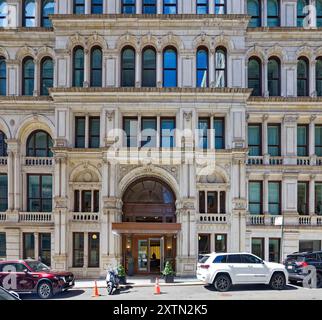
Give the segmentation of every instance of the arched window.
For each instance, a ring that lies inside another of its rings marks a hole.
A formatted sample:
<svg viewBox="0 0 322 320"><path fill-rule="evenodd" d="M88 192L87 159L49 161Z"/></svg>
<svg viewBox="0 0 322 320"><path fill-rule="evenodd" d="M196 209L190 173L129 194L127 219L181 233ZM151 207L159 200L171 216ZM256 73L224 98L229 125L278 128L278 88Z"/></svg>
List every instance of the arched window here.
<svg viewBox="0 0 322 320"><path fill-rule="evenodd" d="M0 0L0 27L6 27L7 25L8 6L7 1L3 0Z"/></svg>
<svg viewBox="0 0 322 320"><path fill-rule="evenodd" d="M281 89L280 78L280 60L276 57L270 57L268 61L268 67L267 65L268 72L268 87L269 95L272 96L280 96Z"/></svg>
<svg viewBox="0 0 322 320"><path fill-rule="evenodd" d="M143 50L142 59L142 87L155 87L156 85L156 52L154 48L148 47Z"/></svg>
<svg viewBox="0 0 322 320"><path fill-rule="evenodd" d="M36 13L35 0L24 0L23 3L23 12L22 23L23 27L35 27L35 17Z"/></svg>
<svg viewBox="0 0 322 320"><path fill-rule="evenodd" d="M175 48L171 47L168 47L164 50L163 55L163 87L176 87L177 85L177 52Z"/></svg>
<svg viewBox="0 0 322 320"><path fill-rule="evenodd" d="M197 51L197 58L196 56L197 64L197 87L208 87L209 79L209 74L208 67L209 63L208 58L208 49L204 47L200 47Z"/></svg>
<svg viewBox="0 0 322 320"><path fill-rule="evenodd" d="M51 137L47 132L40 130L31 133L27 140L27 144L26 155L29 157L52 157L53 155L51 149L53 146L52 138Z"/></svg>
<svg viewBox="0 0 322 320"><path fill-rule="evenodd" d="M197 14L208 14L208 0L197 0Z"/></svg>
<svg viewBox="0 0 322 320"><path fill-rule="evenodd" d="M309 0L298 0L297 3L297 25L298 27L302 27L304 26L303 24L308 13L305 7L309 5Z"/></svg>
<svg viewBox="0 0 322 320"><path fill-rule="evenodd" d="M52 27L52 23L49 17L50 14L54 14L54 7L55 5L53 0L44 0L42 1L41 12L41 26L44 27Z"/></svg>
<svg viewBox="0 0 322 320"><path fill-rule="evenodd" d="M83 87L84 77L84 49L81 47L77 47L74 49L73 56L73 86L76 87Z"/></svg>
<svg viewBox="0 0 322 320"><path fill-rule="evenodd" d="M121 58L121 86L124 87L134 87L135 85L135 50L131 47L126 47L122 49Z"/></svg>
<svg viewBox="0 0 322 320"><path fill-rule="evenodd" d="M317 96L322 96L322 57L318 57L316 60L316 90Z"/></svg>
<svg viewBox="0 0 322 320"><path fill-rule="evenodd" d="M90 81L90 85L93 87L102 87L102 51L100 47L93 47L91 51L91 66Z"/></svg>
<svg viewBox="0 0 322 320"><path fill-rule="evenodd" d="M156 14L157 12L157 5L156 0L143 0L142 5L142 13L145 14Z"/></svg>
<svg viewBox="0 0 322 320"><path fill-rule="evenodd" d="M261 67L262 69L261 60L257 57L251 57L248 62L248 88L249 88L253 89L252 94L254 96L260 96L262 95L262 91L261 80L262 76Z"/></svg>
<svg viewBox="0 0 322 320"><path fill-rule="evenodd" d="M215 87L220 88L226 87L227 85L227 78L226 80L227 74L227 62L226 64L227 58L227 53L225 48L223 47L218 47L216 48L215 57Z"/></svg>
<svg viewBox="0 0 322 320"><path fill-rule="evenodd" d="M103 14L103 0L92 0L91 3L91 14Z"/></svg>
<svg viewBox="0 0 322 320"><path fill-rule="evenodd" d="M177 12L177 0L163 0L163 14L176 14Z"/></svg>
<svg viewBox="0 0 322 320"><path fill-rule="evenodd" d="M260 27L261 25L261 5L259 0L247 0L247 12L251 17L251 19L249 23L249 27Z"/></svg>
<svg viewBox="0 0 322 320"><path fill-rule="evenodd" d="M316 21L317 27L322 27L322 0L316 0L316 16L317 14Z"/></svg>
<svg viewBox="0 0 322 320"><path fill-rule="evenodd" d="M53 66L53 61L50 57L46 57L42 59L41 64L41 69L40 74L41 76L40 81L40 85L41 95L47 95L49 94L48 89L53 87L53 75L54 71Z"/></svg>
<svg viewBox="0 0 322 320"><path fill-rule="evenodd" d="M0 95L6 95L6 61L4 57L0 57Z"/></svg>
<svg viewBox="0 0 322 320"><path fill-rule="evenodd" d="M7 155L7 145L6 140L7 138L4 132L0 131L0 157L6 157Z"/></svg>
<svg viewBox="0 0 322 320"><path fill-rule="evenodd" d="M226 0L215 0L215 14L225 14L226 12Z"/></svg>
<svg viewBox="0 0 322 320"><path fill-rule="evenodd" d="M136 5L135 1L137 0L122 0L122 11L120 11L124 14L135 14L136 12Z"/></svg>
<svg viewBox="0 0 322 320"><path fill-rule="evenodd" d="M276 27L280 26L280 1L278 0L267 0L267 25L270 27Z"/></svg>
<svg viewBox="0 0 322 320"><path fill-rule="evenodd" d="M309 96L309 62L307 58L305 57L301 57L298 59L297 66L297 96Z"/></svg>
<svg viewBox="0 0 322 320"><path fill-rule="evenodd" d="M34 89L34 62L33 58L29 57L27 57L23 60L22 67L22 81L23 79L22 88L22 95L31 96L33 95Z"/></svg>
<svg viewBox="0 0 322 320"><path fill-rule="evenodd" d="M76 14L85 14L85 0L74 0L73 5L73 13Z"/></svg>

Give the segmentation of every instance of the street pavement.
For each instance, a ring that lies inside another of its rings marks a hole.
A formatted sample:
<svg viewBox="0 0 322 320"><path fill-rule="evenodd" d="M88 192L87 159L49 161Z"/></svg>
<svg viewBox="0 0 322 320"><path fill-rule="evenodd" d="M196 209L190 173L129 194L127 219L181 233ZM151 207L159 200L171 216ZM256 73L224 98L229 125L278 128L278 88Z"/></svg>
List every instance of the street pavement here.
<svg viewBox="0 0 322 320"><path fill-rule="evenodd" d="M92 298L93 289L87 288L76 288L55 296L52 300L140 300L322 300L322 289L309 289L298 286L288 285L286 289L282 291L271 290L270 286L260 285L252 285L234 286L229 292L223 293L219 293L211 286L195 285L173 286L161 286L161 295L154 295L154 287L136 287L128 286L124 287L117 293L112 296L108 296L105 288L99 288L100 297ZM38 299L36 295L20 294L22 300Z"/></svg>

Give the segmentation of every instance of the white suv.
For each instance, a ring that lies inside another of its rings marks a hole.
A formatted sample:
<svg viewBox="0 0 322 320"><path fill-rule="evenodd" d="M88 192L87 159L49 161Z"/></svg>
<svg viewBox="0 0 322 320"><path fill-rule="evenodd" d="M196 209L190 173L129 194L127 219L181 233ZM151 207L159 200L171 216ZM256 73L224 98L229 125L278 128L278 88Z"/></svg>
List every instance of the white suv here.
<svg viewBox="0 0 322 320"><path fill-rule="evenodd" d="M274 290L282 290L286 287L287 272L284 265L270 262L266 262L254 255L247 253L212 253L202 257L199 261L197 267L197 278L205 283L214 285L216 290L222 292L228 291L232 285L239 284L269 284Z"/></svg>

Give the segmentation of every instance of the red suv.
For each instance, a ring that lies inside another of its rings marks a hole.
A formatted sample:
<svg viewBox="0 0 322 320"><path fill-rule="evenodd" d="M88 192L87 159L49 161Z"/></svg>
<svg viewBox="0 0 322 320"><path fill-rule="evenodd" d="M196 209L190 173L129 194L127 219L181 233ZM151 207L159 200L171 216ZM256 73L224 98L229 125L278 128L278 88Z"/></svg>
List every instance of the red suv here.
<svg viewBox="0 0 322 320"><path fill-rule="evenodd" d="M33 260L18 260L14 261L0 261L0 286L4 287L5 289L14 291L20 293L37 293L41 299L47 299L60 292L65 291L74 286L74 275L70 272L57 272L50 270L50 268L41 262Z"/></svg>

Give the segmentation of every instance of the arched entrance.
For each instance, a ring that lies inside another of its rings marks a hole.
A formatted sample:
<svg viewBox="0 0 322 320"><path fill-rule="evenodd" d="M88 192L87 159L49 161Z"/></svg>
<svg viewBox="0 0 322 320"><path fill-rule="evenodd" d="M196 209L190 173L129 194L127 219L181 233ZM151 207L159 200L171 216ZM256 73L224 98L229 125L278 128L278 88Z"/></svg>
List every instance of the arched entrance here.
<svg viewBox="0 0 322 320"><path fill-rule="evenodd" d="M128 273L144 274L155 273L160 273L163 269L166 261L170 261L175 269L176 241L176 234L181 229L181 225L176 222L175 194L167 184L161 180L156 178L141 178L132 183L125 191L122 199L123 203L123 213L121 226L118 226L119 230L122 235L123 261Z"/></svg>

